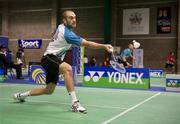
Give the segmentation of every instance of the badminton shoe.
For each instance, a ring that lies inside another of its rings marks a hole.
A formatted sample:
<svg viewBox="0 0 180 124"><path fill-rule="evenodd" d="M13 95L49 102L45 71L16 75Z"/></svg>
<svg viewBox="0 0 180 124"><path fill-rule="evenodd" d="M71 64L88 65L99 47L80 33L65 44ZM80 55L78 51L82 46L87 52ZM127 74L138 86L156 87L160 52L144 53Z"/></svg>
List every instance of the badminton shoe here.
<svg viewBox="0 0 180 124"><path fill-rule="evenodd" d="M81 105L79 101L74 101L76 102L72 103L71 108L72 112L76 112L87 113L87 110L82 106Z"/></svg>
<svg viewBox="0 0 180 124"><path fill-rule="evenodd" d="M25 97L23 95L22 97L20 93L16 93L13 95L13 99L17 101L24 102L25 102Z"/></svg>

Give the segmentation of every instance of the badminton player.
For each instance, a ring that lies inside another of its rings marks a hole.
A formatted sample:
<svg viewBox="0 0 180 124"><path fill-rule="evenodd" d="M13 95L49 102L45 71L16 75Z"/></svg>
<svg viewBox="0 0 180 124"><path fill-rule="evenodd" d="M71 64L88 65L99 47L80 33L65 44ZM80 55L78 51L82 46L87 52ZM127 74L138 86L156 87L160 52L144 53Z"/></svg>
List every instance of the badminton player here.
<svg viewBox="0 0 180 124"><path fill-rule="evenodd" d="M72 74L72 66L67 63L63 61L65 55L67 50L73 45L89 47L97 49L104 49L109 52L111 52L112 46L108 44L101 44L90 41L88 41L76 35L72 30L72 29L76 27L76 16L74 12L70 10L65 10L67 11L64 11L62 16L63 18L63 23L59 25L54 34L52 42L50 42L41 60L42 65L46 71L46 87L44 88L35 88L25 92L21 93L16 93L12 96L15 100L24 101L26 97L48 94L46 95L52 94L55 89L56 85L58 81L59 73L63 73L65 82L65 85L71 100L71 110L74 112L82 112L82 113L86 112L86 110L80 103L77 97L76 96L73 79Z"/></svg>
<svg viewBox="0 0 180 124"><path fill-rule="evenodd" d="M129 48L124 49L121 53L119 59L118 57L118 62L123 64L125 68L126 67L132 67L132 63L131 65L127 60L129 57L133 59L134 59L133 55L132 54L134 47L134 45L133 44L129 44L128 47Z"/></svg>

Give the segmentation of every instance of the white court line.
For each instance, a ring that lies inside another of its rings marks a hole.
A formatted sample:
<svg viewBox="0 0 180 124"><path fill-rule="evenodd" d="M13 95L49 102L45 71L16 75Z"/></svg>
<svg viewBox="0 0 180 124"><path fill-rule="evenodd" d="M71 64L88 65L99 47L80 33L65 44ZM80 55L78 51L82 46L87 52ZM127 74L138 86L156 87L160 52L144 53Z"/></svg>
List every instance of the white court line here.
<svg viewBox="0 0 180 124"><path fill-rule="evenodd" d="M9 87L21 85L19 84L2 84L1 83L0 88L7 87L8 87L11 86Z"/></svg>
<svg viewBox="0 0 180 124"><path fill-rule="evenodd" d="M76 89L81 89L81 91L87 91L88 89L88 92L93 92L95 91L91 89L98 89L101 91L99 92L112 93L117 93L130 94L134 94L145 95L149 95L150 93L154 93L158 91L141 90L136 89L138 90L125 89L116 89L100 88L96 88L80 87L76 87ZM31 84L17 84L3 83L5 84L0 83L0 88L6 87L11 86L9 87L16 86L29 86L27 85L34 86ZM176 96L180 95L180 93L178 92L162 92L161 91L162 95L169 96ZM62 89L60 88L65 88L65 86L59 86L55 87L58 88ZM44 85L33 85L37 87L41 87Z"/></svg>
<svg viewBox="0 0 180 124"><path fill-rule="evenodd" d="M81 104L83 105L91 107L101 108L112 109L120 109L124 110L129 108L121 107L117 107L113 106L115 107L111 106L102 106L94 105L90 104L92 105L85 104ZM36 103L40 102L52 104L65 105L70 105L70 103L62 103L52 102L41 100L27 100L25 101L29 102L27 101ZM11 100L13 99L4 98L0 98L0 99L5 100L13 101Z"/></svg>
<svg viewBox="0 0 180 124"><path fill-rule="evenodd" d="M93 92L95 91L91 89L98 89L101 91L99 92L112 93L118 93L133 94L138 94L145 95L150 93L151 92L152 93L157 91L152 91L138 92L142 90L138 90L124 89L113 89L99 88L95 88L81 87L76 87L76 89L81 89L81 91L87 91L88 89L88 92ZM0 85L0 89L1 87L16 86L29 86L27 85L33 86L32 84L13 84L8 83ZM65 86L58 86L55 88L65 88ZM34 85L34 86L41 87L44 85Z"/></svg>
<svg viewBox="0 0 180 124"><path fill-rule="evenodd" d="M106 121L105 121L101 124L107 124L116 119L131 111L143 104L158 96L162 93L159 92L150 97L144 100L130 108L115 116L111 118Z"/></svg>

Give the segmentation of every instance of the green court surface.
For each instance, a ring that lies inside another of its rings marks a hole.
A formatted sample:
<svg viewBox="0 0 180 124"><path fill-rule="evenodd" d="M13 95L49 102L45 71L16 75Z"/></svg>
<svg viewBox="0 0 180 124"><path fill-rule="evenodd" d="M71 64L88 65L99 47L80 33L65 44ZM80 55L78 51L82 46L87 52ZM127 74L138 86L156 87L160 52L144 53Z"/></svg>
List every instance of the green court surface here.
<svg viewBox="0 0 180 124"><path fill-rule="evenodd" d="M37 86L36 85L14 84L10 84L0 83L0 124L180 124L180 93L164 92L156 92L141 90L133 90L111 89L97 88L77 87L76 89L77 95L83 105L87 108L88 112L87 114L78 113L74 113L70 111L70 100L66 90L64 86L58 86L55 91L53 95L49 96L41 96L31 97L27 98L26 102L22 103L14 102L12 99L12 94L16 92L25 91L30 89Z"/></svg>

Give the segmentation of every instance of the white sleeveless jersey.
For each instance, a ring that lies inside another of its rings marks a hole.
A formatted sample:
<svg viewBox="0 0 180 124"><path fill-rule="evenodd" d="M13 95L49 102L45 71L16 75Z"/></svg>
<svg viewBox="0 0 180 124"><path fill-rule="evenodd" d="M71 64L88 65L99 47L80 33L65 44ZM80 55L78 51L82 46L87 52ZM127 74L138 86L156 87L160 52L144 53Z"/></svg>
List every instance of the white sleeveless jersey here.
<svg viewBox="0 0 180 124"><path fill-rule="evenodd" d="M72 30L63 24L62 24L60 25L59 25L55 32L54 37L53 35L53 39L49 44L44 54L44 55L51 54L55 55L62 60L63 60L67 50L69 50L71 48L72 44L80 46L81 43L83 39L75 34Z"/></svg>

